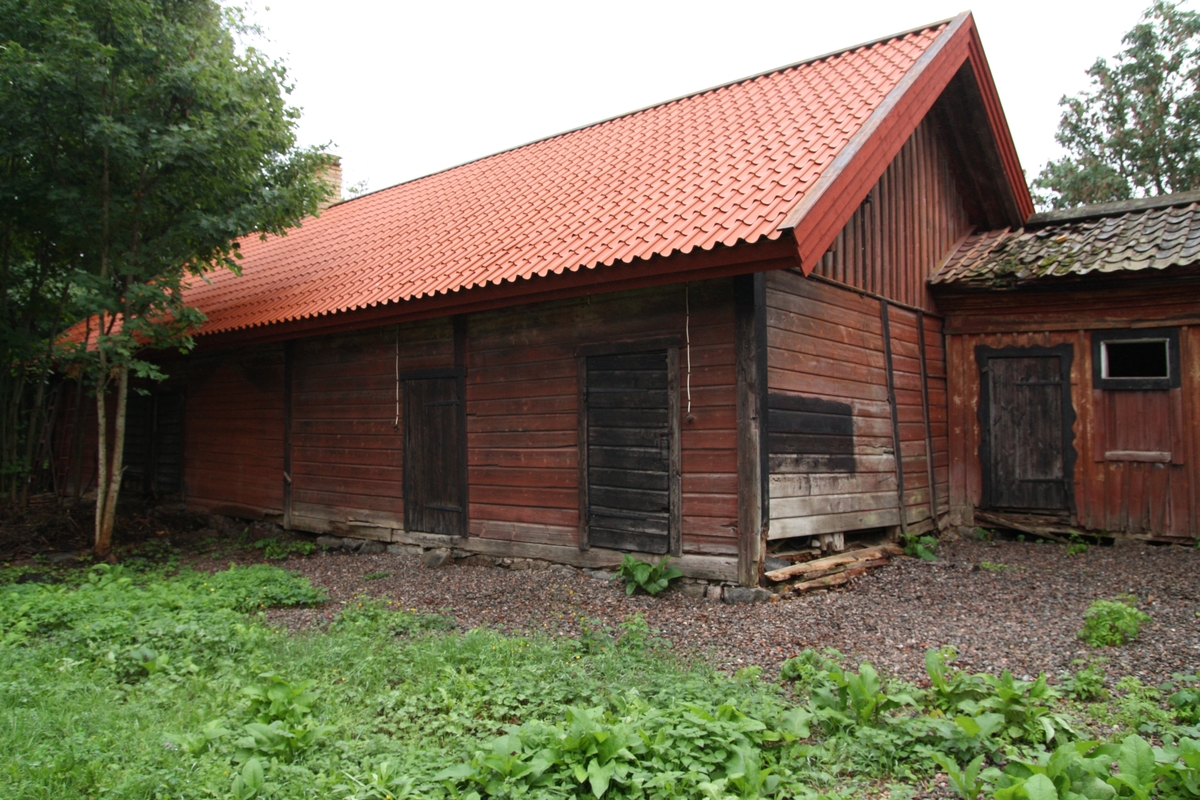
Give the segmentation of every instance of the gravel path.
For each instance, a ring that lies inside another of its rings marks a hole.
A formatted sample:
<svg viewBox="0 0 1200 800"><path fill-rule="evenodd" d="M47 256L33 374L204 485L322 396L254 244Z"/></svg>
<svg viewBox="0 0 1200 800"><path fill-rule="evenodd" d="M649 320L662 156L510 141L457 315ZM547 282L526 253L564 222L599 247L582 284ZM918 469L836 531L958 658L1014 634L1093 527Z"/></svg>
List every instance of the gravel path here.
<svg viewBox="0 0 1200 800"><path fill-rule="evenodd" d="M416 556L331 554L291 560L285 564L328 590L334 602L325 608L275 611L271 619L296 628L331 619L340 604L362 593L397 601L405 608L452 614L463 629L483 626L518 632L542 631L550 635L575 635L580 618L593 618L614 626L629 614L645 612L648 624L682 652L701 654L727 670L757 663L769 670L805 647L832 647L875 664L885 674L922 681L924 650L950 643L959 650L959 666L978 671L1012 670L1018 678L1045 671L1055 677L1079 658L1103 656L1111 680L1130 674L1154 684L1179 671L1197 671L1200 657L1200 549L1127 545L1094 548L1069 558L1060 544L961 541L943 544L937 563L903 558L854 580L847 588L769 603L730 605L691 598L673 590L658 597L626 596L620 581L606 582L569 568L532 571L453 565L435 569L422 569ZM1123 647L1092 650L1075 637L1090 601L1133 593L1152 618L1135 642ZM980 568L981 561L1008 567L996 571ZM365 574L388 572L386 579L364 580Z"/></svg>

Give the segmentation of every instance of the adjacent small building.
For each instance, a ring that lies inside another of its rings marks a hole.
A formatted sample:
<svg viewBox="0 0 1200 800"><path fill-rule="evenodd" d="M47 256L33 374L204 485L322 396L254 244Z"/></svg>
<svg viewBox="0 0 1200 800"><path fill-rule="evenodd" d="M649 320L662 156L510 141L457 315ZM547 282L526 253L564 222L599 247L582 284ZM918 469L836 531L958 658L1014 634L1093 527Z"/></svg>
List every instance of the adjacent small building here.
<svg viewBox="0 0 1200 800"><path fill-rule="evenodd" d="M950 374L951 516L952 523L998 525L1032 533L1066 536L1072 533L1125 536L1160 541L1193 542L1198 534L1197 509L1200 474L1200 209L1200 192L1034 214L1022 228L978 233L968 237L931 281L943 312Z"/></svg>

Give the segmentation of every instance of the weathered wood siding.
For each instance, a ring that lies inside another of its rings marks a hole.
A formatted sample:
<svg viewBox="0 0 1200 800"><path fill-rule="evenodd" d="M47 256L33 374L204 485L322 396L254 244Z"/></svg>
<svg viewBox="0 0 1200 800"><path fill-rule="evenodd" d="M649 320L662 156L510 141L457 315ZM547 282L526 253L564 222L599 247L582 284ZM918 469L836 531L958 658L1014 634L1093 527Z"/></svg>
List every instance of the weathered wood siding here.
<svg viewBox="0 0 1200 800"><path fill-rule="evenodd" d="M185 439L183 488L189 505L219 513L258 516L283 514L284 348L281 343L233 353L216 353L176 362L168 368L173 384L185 387L184 435Z"/></svg>
<svg viewBox="0 0 1200 800"><path fill-rule="evenodd" d="M296 340L292 345L291 475L292 479L291 524L311 531L333 530L354 536L389 539L391 529L404 527L403 491L404 441L403 403L397 404L398 371L453 366L453 337L450 319L444 319L381 327L339 335Z"/></svg>
<svg viewBox="0 0 1200 800"><path fill-rule="evenodd" d="M248 351L223 351L189 361L178 377L188 390L185 489L193 506L278 515L285 507L285 461L290 467L290 525L304 530L399 542L404 528L404 418L396 407L396 381L405 371L452 367L460 357L466 368L469 536L535 547L522 552L549 557L566 554L536 547L578 548L579 530L577 347L671 336L680 343L679 380L681 399L681 540L684 554L730 556L737 553L737 451L732 279L541 303L470 315L462 322L460 352L455 352L454 326L448 318L298 340ZM290 437L286 408L290 374Z"/></svg>
<svg viewBox="0 0 1200 800"><path fill-rule="evenodd" d="M1073 486L1076 525L1097 532L1109 531L1144 537L1181 540L1197 537L1198 467L1200 452L1200 308L1196 283L1154 284L1148 280L1140 289L1117 285L1066 292L983 293L940 298L951 314L947 319L947 348L950 370L951 487L952 522L973 525L973 511L981 504L983 471L978 452L982 434L979 418L980 378L975 347L1050 347L1068 344L1073 350L1071 397L1076 417L1072 432L1076 453ZM1091 330L1179 325L1182 387L1155 391L1112 391L1093 388ZM1166 448L1171 461L1159 463L1105 457L1112 451Z"/></svg>
<svg viewBox="0 0 1200 800"><path fill-rule="evenodd" d="M798 271L781 271L768 274L768 412L770 467L770 539L899 525L901 504L893 432L899 433L907 526L927 528L933 523L928 460L932 451L939 513L946 508L947 454L945 371L939 319L925 314L925 390L923 394L917 312L888 306L889 346L884 347L882 300L803 277ZM889 347L896 405L895 430L888 386L888 354ZM930 409L926 426L926 397ZM850 436L846 442L847 416Z"/></svg>
<svg viewBox="0 0 1200 800"><path fill-rule="evenodd" d="M737 480L732 281L723 280L626 292L524 306L472 315L467 320L467 415L471 536L531 543L577 546L579 527L577 346L640 338L684 335L688 325L691 344L691 420L682 424L682 550L689 554L734 554L737 550ZM680 380L682 403L687 404L687 351L680 349Z"/></svg>
<svg viewBox="0 0 1200 800"><path fill-rule="evenodd" d="M920 124L814 270L817 275L932 312L935 308L926 281L950 250L972 228L942 136L930 118Z"/></svg>

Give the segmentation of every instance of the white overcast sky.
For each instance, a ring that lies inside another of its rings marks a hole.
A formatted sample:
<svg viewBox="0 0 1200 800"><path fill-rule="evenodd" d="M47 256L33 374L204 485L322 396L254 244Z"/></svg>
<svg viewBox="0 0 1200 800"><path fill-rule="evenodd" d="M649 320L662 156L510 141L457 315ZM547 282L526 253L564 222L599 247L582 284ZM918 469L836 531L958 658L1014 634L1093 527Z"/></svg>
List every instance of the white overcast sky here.
<svg viewBox="0 0 1200 800"><path fill-rule="evenodd" d="M372 191L565 130L796 61L953 16L966 8L961 0L855 0L727 1L593 0L589 3L509 2L388 2L377 0L248 0L252 18L265 29L264 50L284 59L296 88L290 100L303 109L302 143L329 144L342 158L345 186L365 180ZM1150 0L1095 0L1091 2L975 0L973 10L1024 169L1031 178L1058 150L1052 138L1059 118L1058 99L1087 87L1086 69L1097 57L1114 55Z"/></svg>

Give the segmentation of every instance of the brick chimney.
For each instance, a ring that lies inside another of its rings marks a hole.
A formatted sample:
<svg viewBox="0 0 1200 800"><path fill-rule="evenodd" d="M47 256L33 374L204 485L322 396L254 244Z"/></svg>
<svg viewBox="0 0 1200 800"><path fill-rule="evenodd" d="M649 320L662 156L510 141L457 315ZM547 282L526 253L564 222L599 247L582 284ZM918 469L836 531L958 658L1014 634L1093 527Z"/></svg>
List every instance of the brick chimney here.
<svg viewBox="0 0 1200 800"><path fill-rule="evenodd" d="M323 201L318 206L319 211L323 211L330 206L342 201L342 171L340 158L335 157L332 163L322 171L321 179L330 186L331 194Z"/></svg>

